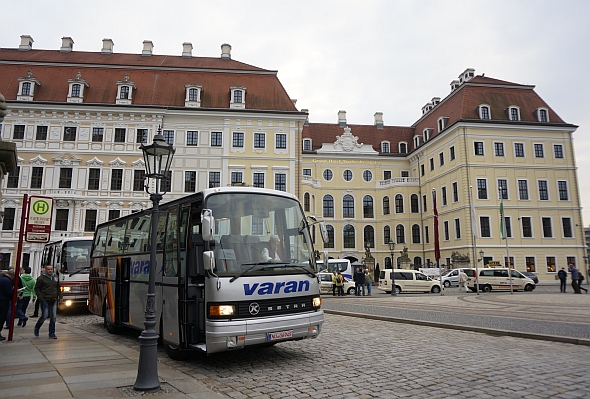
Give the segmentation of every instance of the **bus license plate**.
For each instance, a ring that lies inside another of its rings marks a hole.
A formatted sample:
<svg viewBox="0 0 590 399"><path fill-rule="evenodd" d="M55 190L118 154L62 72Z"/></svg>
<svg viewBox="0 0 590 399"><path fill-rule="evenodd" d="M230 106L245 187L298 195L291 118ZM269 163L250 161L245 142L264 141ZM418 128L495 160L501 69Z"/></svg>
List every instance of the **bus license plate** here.
<svg viewBox="0 0 590 399"><path fill-rule="evenodd" d="M267 336L268 341L272 341L285 339L294 337L293 336L293 330L289 330L289 331L276 332L272 333L268 333Z"/></svg>

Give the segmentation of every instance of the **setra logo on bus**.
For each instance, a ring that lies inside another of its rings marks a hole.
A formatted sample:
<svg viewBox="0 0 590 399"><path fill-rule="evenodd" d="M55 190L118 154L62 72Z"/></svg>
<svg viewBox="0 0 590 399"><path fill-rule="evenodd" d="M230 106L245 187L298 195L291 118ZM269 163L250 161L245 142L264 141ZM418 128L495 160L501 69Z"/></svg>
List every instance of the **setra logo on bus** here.
<svg viewBox="0 0 590 399"><path fill-rule="evenodd" d="M306 291L310 290L310 281L289 281L287 282L279 282L275 283L269 282L249 284L243 284L245 295L250 296L254 294L263 295L279 294L283 288L283 293L290 293Z"/></svg>

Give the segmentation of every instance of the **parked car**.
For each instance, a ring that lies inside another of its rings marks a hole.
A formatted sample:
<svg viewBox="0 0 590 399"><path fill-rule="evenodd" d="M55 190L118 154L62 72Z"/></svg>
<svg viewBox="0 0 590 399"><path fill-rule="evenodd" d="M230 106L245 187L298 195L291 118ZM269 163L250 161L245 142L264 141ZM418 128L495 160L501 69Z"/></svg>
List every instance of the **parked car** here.
<svg viewBox="0 0 590 399"><path fill-rule="evenodd" d="M476 292L476 283L480 292L483 292L511 290L511 282L512 284L512 290L516 291L520 290L529 291L533 291L536 287L534 281L520 272L512 269L510 269L510 278L509 275L509 269L505 268L484 268L479 270L479 276L475 278L476 269L466 269L465 272L468 276L467 286L472 292Z"/></svg>
<svg viewBox="0 0 590 399"><path fill-rule="evenodd" d="M320 294L332 294L332 273L325 273L319 272L320 282ZM343 287L344 293L350 295L355 295L355 283L351 280L345 279Z"/></svg>
<svg viewBox="0 0 590 399"><path fill-rule="evenodd" d="M380 273L379 289L387 293L391 293L392 289L392 274L395 281L395 288L397 293L408 292L425 292L440 293L441 289L440 281L434 280L419 271L402 269L383 269Z"/></svg>
<svg viewBox="0 0 590 399"><path fill-rule="evenodd" d="M535 284L538 284L539 281L537 276L536 273L532 272L524 271L525 272L520 272L520 273L529 278L532 279Z"/></svg>
<svg viewBox="0 0 590 399"><path fill-rule="evenodd" d="M458 282L459 270L466 270L464 269L453 269L448 272L442 276L442 283L446 289L452 286L458 286ZM433 278L438 281L440 277L436 276Z"/></svg>

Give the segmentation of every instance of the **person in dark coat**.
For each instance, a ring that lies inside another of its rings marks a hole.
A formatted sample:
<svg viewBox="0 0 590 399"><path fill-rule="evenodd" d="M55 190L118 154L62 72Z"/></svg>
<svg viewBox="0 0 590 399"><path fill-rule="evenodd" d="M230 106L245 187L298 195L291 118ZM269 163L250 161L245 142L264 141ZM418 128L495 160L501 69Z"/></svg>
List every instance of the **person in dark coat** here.
<svg viewBox="0 0 590 399"><path fill-rule="evenodd" d="M43 274L39 276L36 282L35 289L37 300L41 302L41 311L42 313L35 326L34 331L35 336L39 336L39 331L45 320L48 318L50 319L49 328L49 338L56 339L55 329L57 305L62 296L61 289L60 291L59 277L53 272L53 265L47 265Z"/></svg>
<svg viewBox="0 0 590 399"><path fill-rule="evenodd" d="M14 269L9 269L5 274L0 277L0 341L7 339L1 336L1 332L4 325L6 321L8 314L10 303L12 299L14 288L14 281L15 273Z"/></svg>
<svg viewBox="0 0 590 399"><path fill-rule="evenodd" d="M566 292L567 272L564 270L566 269L562 267L562 269L558 272L558 276L560 280L560 292L564 293Z"/></svg>
<svg viewBox="0 0 590 399"><path fill-rule="evenodd" d="M362 295L365 296L365 279L364 274L361 268L359 267L358 267L355 272L353 278L354 283L355 281L355 295L360 297L361 293L361 289L362 291Z"/></svg>

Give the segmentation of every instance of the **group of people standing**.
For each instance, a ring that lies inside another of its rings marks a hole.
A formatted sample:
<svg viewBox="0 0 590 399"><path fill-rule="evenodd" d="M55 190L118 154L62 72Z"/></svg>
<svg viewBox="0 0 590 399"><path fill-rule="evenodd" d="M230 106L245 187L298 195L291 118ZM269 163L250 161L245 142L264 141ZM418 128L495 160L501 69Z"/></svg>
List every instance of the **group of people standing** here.
<svg viewBox="0 0 590 399"><path fill-rule="evenodd" d="M577 268L572 264L568 264L568 270L571 275L571 285L574 291L574 294L580 294L583 289L587 295L588 290L582 286L584 279L583 273L579 272ZM560 290L563 294L566 292L567 280L567 273L563 267L558 273L558 276L560 280Z"/></svg>
<svg viewBox="0 0 590 399"><path fill-rule="evenodd" d="M45 320L49 318L49 338L56 339L55 329L57 305L62 295L59 282L59 277L54 273L54 269L52 265L48 265L42 269L40 276L36 279L31 276L31 269L27 266L21 268L19 276L16 305L15 309L18 320L18 326L25 327L28 320L26 313L31 299L35 302L35 310L32 317L38 317L39 306L41 310L41 314L34 328L34 332L35 336L39 336L39 332ZM0 341L6 340L1 334L2 328L8 328L11 316L11 304L14 292L14 288L15 270L11 268L0 277Z"/></svg>
<svg viewBox="0 0 590 399"><path fill-rule="evenodd" d="M372 296L372 287L374 282L374 278L367 268L363 271L359 266L353 274L353 280L355 283L355 296L361 296L361 291L363 296ZM335 270L332 274L332 290L333 296L343 296L345 295L343 287L345 282L347 281L340 271Z"/></svg>

